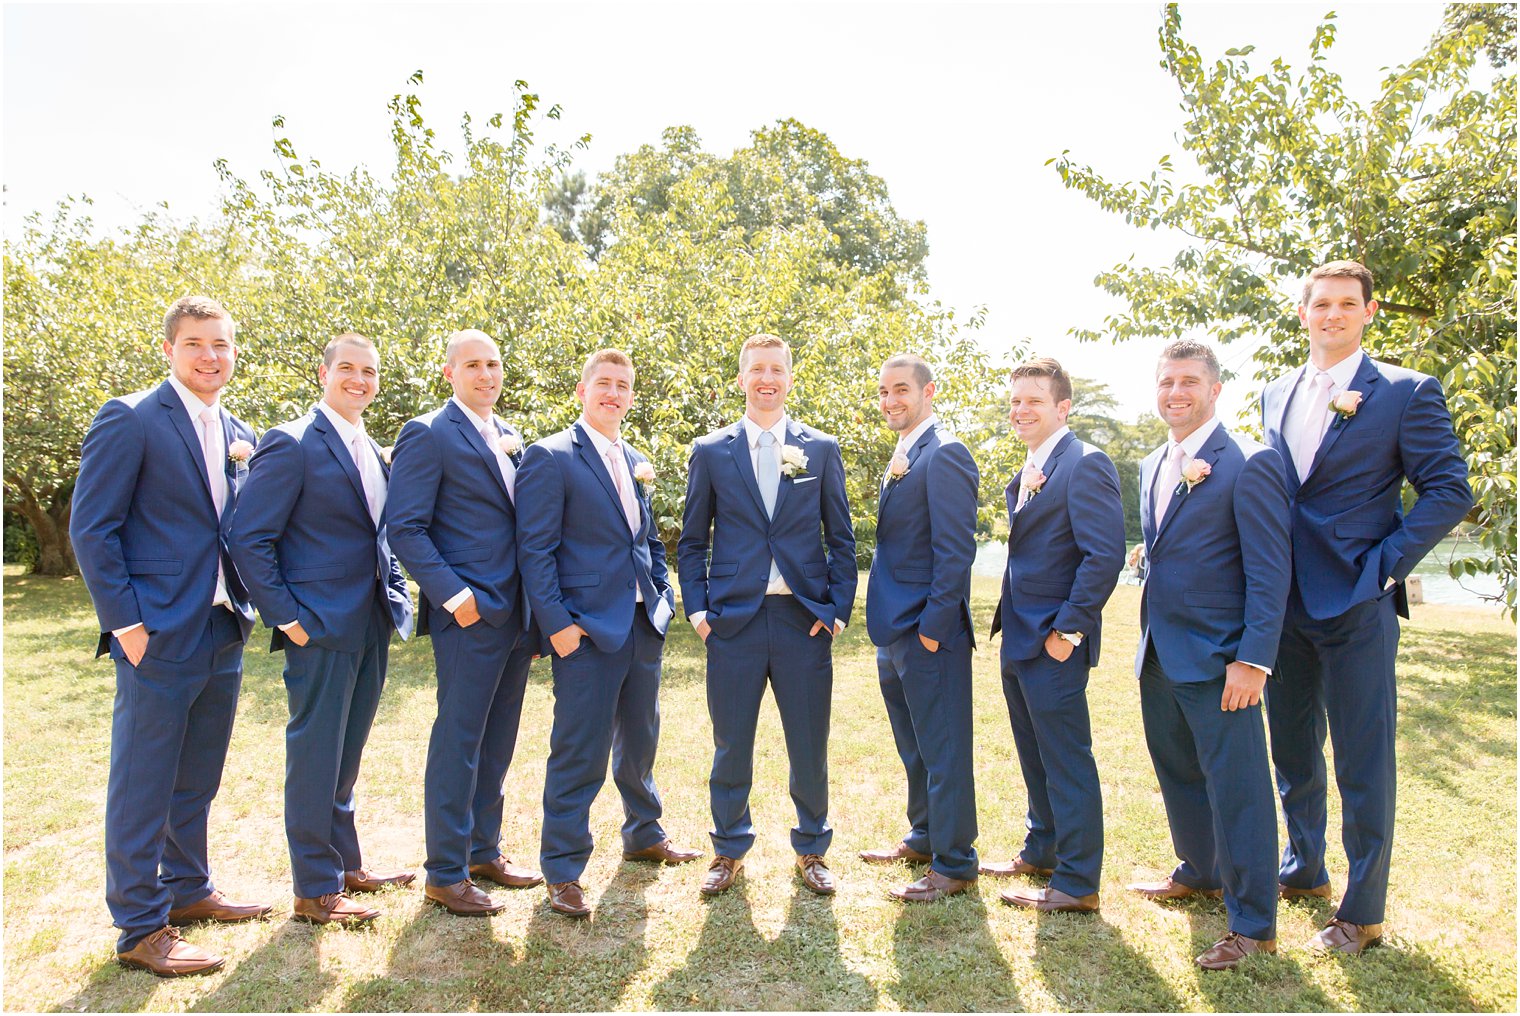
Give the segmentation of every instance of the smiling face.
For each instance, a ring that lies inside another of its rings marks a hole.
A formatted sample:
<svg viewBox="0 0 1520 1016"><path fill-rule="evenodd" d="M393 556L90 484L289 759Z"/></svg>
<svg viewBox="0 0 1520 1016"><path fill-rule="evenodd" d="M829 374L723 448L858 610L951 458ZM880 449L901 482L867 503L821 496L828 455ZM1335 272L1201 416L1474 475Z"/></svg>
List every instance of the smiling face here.
<svg viewBox="0 0 1520 1016"><path fill-rule="evenodd" d="M788 361L788 350L779 346L756 346L742 352L737 384L745 396L747 414L779 414L784 408L785 400L792 384L792 376Z"/></svg>
<svg viewBox="0 0 1520 1016"><path fill-rule="evenodd" d="M362 414L378 393L378 357L373 347L342 341L332 351L332 363L319 366L319 377L324 389L323 400L350 423L357 424Z"/></svg>
<svg viewBox="0 0 1520 1016"><path fill-rule="evenodd" d="M595 365L585 379L576 385L576 396L583 406L583 414L590 425L605 436L615 440L618 436L620 425L633 403L634 372L630 366L610 361L604 361Z"/></svg>
<svg viewBox="0 0 1520 1016"><path fill-rule="evenodd" d="M1305 302L1297 309L1300 321L1309 333L1311 351L1315 364L1323 369L1341 361L1360 349L1364 329L1371 321L1377 309L1377 302L1365 300L1362 282L1357 278L1337 277L1323 277L1314 281Z"/></svg>
<svg viewBox="0 0 1520 1016"><path fill-rule="evenodd" d="M879 380L879 405L889 428L896 433L903 434L910 432L931 414L935 387L932 381L920 386L911 366L884 367Z"/></svg>
<svg viewBox="0 0 1520 1016"><path fill-rule="evenodd" d="M1174 441L1181 441L1214 416L1216 402L1223 385L1213 377L1206 362L1195 359L1164 359L1158 364L1156 394L1158 415L1168 426Z"/></svg>
<svg viewBox="0 0 1520 1016"><path fill-rule="evenodd" d="M457 398L465 405L483 417L490 414L500 394L503 372L499 350L494 342L485 338L467 338L458 343L443 370L443 375L450 383Z"/></svg>
<svg viewBox="0 0 1520 1016"><path fill-rule="evenodd" d="M230 319L222 317L199 318L187 316L178 321L172 341L165 341L162 347L174 377L210 406L233 374L237 351L233 339L233 327Z"/></svg>
<svg viewBox="0 0 1520 1016"><path fill-rule="evenodd" d="M1009 420L1019 438L1032 451L1038 448L1065 424L1071 407L1071 399L1055 400L1052 393L1052 378L1038 376L1021 376L1010 381L1009 400Z"/></svg>

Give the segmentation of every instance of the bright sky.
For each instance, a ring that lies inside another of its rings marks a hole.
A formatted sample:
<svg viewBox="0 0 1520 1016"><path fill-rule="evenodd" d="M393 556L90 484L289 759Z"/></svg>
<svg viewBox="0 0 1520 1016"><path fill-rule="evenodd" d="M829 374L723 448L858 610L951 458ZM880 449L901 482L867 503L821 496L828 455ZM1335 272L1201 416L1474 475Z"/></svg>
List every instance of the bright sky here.
<svg viewBox="0 0 1520 1016"><path fill-rule="evenodd" d="M1091 285L1095 274L1133 255L1142 264L1165 264L1181 239L1130 228L1062 184L1046 161L1067 149L1112 179L1140 178L1169 150L1182 119L1175 88L1158 64L1158 4L627 4L371 5L176 4L4 5L4 226L10 233L29 212L49 209L64 195L89 194L101 225L127 224L162 200L182 219L213 214L219 193L212 160L224 156L244 178L272 164L270 118L281 113L297 150L339 170L363 163L382 173L389 166L387 100L422 68L424 112L451 143L460 116L510 110L515 78L564 111L558 140L594 135L578 165L593 174L672 125L693 125L709 150L725 153L744 144L751 129L791 116L827 133L846 155L864 159L887 183L898 213L928 223L933 294L962 313L987 306L983 342L995 350L1024 335L1075 373L1110 382L1130 415L1149 410L1154 348L1077 343L1065 335L1071 326L1099 327L1110 302ZM1318 18L1335 8L1340 32L1330 61L1359 100L1371 99L1387 67L1412 59L1440 24L1440 4L1330 4L1183 4L1184 31L1210 60L1231 46L1256 45L1252 66L1265 68L1275 55L1301 67ZM1221 415L1232 418L1248 393L1242 381L1225 387ZM1227 365L1244 366L1249 351L1241 345L1222 351Z"/></svg>

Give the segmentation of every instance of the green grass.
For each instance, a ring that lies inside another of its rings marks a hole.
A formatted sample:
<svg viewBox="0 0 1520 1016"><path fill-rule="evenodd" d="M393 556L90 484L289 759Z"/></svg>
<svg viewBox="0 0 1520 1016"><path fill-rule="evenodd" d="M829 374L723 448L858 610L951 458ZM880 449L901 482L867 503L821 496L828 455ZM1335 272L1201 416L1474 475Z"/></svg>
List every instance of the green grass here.
<svg viewBox="0 0 1520 1016"><path fill-rule="evenodd" d="M497 893L509 906L493 920L454 919L424 904L416 889L379 894L383 917L364 930L319 929L289 920L290 890L281 816L285 703L278 658L263 651L268 633L256 634L228 765L212 818L212 864L219 885L237 898L275 901L275 918L247 925L191 928L189 940L226 953L228 966L212 976L167 982L116 966L104 892L102 825L113 679L110 663L91 660L96 625L80 582L24 577L8 569L4 589L4 992L6 1008L54 1010L861 1010L1515 1010L1516 705L1514 628L1493 614L1453 608L1420 607L1402 642L1399 819L1385 947L1355 959L1314 955L1303 944L1333 911L1323 900L1281 906L1278 956L1255 958L1233 973L1203 974L1190 961L1226 928L1222 904L1157 905L1127 896L1123 883L1172 868L1165 818L1141 732L1130 656L1136 633L1137 590L1122 586L1107 611L1106 657L1090 684L1096 753L1104 790L1107 843L1101 914L1035 916L999 903L999 879L936 906L903 907L885 893L911 876L907 868L872 868L855 853L901 837L904 788L859 610L837 649L831 756L833 867L842 889L831 901L812 896L792 878L785 754L773 705L763 708L753 805L760 836L737 890L710 902L696 892L705 863L664 870L621 862L617 834L621 810L609 781L592 812L597 849L583 880L596 914L579 924L550 913L543 889ZM368 860L378 865L422 865L422 771L434 700L430 648L425 640L397 649L360 781L359 822ZM659 778L672 837L709 850L706 778L712 753L698 641L683 624L667 646ZM1022 842L1024 801L993 652L984 646L975 662L976 753L982 854L1010 857ZM516 760L507 782L506 853L535 862L551 700L547 664L539 662L529 688ZM974 613L984 632L996 581L978 580ZM1334 886L1344 887L1345 861L1336 847L1329 858ZM1331 839L1340 819L1332 796Z"/></svg>

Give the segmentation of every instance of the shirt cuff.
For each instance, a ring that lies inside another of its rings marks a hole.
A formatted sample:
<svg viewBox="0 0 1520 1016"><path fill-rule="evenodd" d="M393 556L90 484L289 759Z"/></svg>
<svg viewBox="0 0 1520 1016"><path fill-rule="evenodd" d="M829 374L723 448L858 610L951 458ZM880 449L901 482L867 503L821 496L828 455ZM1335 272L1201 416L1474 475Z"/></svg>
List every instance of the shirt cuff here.
<svg viewBox="0 0 1520 1016"><path fill-rule="evenodd" d="M709 611L702 610L694 612L688 616L688 620L695 629L699 628L701 624L705 621Z"/></svg>
<svg viewBox="0 0 1520 1016"><path fill-rule="evenodd" d="M464 588L442 604L443 609L452 613L468 599L472 593L469 587Z"/></svg>
<svg viewBox="0 0 1520 1016"><path fill-rule="evenodd" d="M1246 660L1237 660L1236 662L1242 663L1264 672L1269 678L1272 674L1272 669Z"/></svg>
<svg viewBox="0 0 1520 1016"><path fill-rule="evenodd" d="M292 621L275 626L282 632L286 632L298 625L299 621L297 620L292 620Z"/></svg>
<svg viewBox="0 0 1520 1016"><path fill-rule="evenodd" d="M143 627L143 623L139 622L122 628L112 630L111 634L118 638L123 635L136 629Z"/></svg>

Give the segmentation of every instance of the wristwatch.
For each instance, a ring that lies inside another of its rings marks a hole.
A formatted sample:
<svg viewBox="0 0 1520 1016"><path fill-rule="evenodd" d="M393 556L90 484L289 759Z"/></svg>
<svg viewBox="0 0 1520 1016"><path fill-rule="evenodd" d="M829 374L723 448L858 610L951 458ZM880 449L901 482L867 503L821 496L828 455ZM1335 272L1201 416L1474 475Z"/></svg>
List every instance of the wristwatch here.
<svg viewBox="0 0 1520 1016"><path fill-rule="evenodd" d="M1069 642L1075 647L1079 647L1085 637L1083 633L1071 633L1056 631L1055 633L1061 638Z"/></svg>

